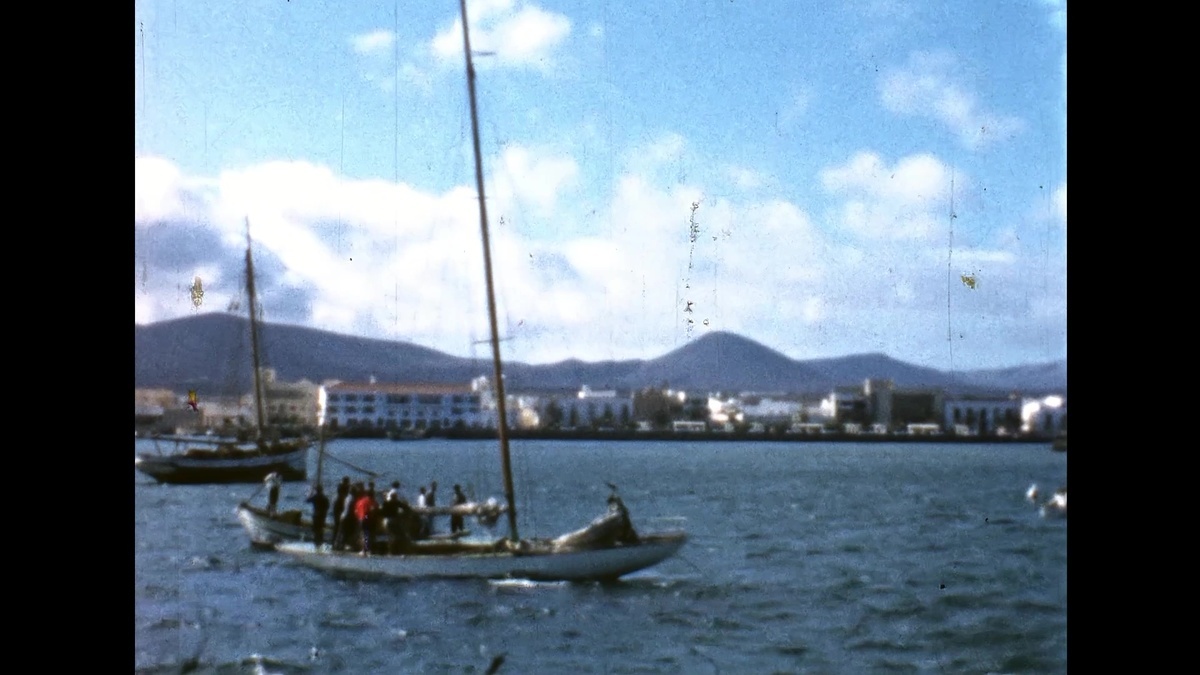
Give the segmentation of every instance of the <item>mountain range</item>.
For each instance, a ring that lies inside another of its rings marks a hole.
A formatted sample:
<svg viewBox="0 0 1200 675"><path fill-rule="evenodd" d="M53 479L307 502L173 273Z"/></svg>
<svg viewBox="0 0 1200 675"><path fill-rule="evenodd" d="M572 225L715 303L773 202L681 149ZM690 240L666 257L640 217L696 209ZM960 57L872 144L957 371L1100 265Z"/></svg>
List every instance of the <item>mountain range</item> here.
<svg viewBox="0 0 1200 675"><path fill-rule="evenodd" d="M909 364L878 353L799 361L747 338L728 332L711 332L659 357L647 360L586 362L574 359L552 364L504 363L509 391L574 391L587 384L593 388L629 390L665 385L678 389L726 393L825 393L839 386L860 386L867 378L890 379L899 388L935 387L957 394L1006 394L1013 391L1031 395L1066 392L1066 360L1010 368L948 372ZM491 375L490 360L458 357L406 342L361 338L316 329L282 324L260 324L262 366L274 369L280 381L359 381L450 383L463 384L480 375ZM145 325L135 324L135 388L168 388L176 391L197 390L225 394L252 390L248 318L222 313L207 313Z"/></svg>

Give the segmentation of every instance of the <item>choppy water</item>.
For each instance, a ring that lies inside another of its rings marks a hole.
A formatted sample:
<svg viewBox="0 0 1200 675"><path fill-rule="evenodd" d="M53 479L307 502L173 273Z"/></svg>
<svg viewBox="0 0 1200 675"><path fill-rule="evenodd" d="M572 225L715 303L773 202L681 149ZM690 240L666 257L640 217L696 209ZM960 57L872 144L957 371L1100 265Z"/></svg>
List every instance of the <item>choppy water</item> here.
<svg viewBox="0 0 1200 675"><path fill-rule="evenodd" d="M142 672L296 673L484 673L495 657L505 657L497 673L878 673L1061 673L1066 671L1066 520L1042 520L1024 494L1035 481L1046 494L1066 482L1066 456L1044 445L514 442L512 448L522 536L551 536L580 526L603 511L607 480L617 484L640 530L682 516L692 538L678 557L610 586L459 581L405 582L340 580L251 547L232 510L255 486L163 486L135 473L135 669ZM399 478L410 495L419 484L437 479L442 502L458 481L481 497L502 495L495 442L337 441L328 448L339 459L383 473L379 486ZM301 508L305 485L285 484L281 508ZM325 463L326 488L343 474L360 477L344 465Z"/></svg>

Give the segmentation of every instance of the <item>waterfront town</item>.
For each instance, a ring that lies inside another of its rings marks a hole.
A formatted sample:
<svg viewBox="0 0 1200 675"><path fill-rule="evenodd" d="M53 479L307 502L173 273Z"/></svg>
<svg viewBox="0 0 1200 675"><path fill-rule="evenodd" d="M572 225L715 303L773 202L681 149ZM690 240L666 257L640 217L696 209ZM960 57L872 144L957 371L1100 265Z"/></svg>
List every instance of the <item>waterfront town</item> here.
<svg viewBox="0 0 1200 675"><path fill-rule="evenodd" d="M651 386L627 392L581 385L577 391L506 393L506 409L510 428L518 433L673 434L804 436L907 436L1000 439L1064 437L1067 431L1066 396L1056 394L987 396L953 395L937 389L896 387L890 380L869 379L857 386L840 387L819 395L698 392ZM411 383L279 381L272 369L262 369L266 421L273 426L310 429L322 426L344 437L386 437L400 434L449 435L482 434L497 427L497 404L486 376L459 385ZM168 389L135 389L135 433L142 434L223 432L246 427L256 416L253 392L237 396L209 396L204 392L179 392Z"/></svg>

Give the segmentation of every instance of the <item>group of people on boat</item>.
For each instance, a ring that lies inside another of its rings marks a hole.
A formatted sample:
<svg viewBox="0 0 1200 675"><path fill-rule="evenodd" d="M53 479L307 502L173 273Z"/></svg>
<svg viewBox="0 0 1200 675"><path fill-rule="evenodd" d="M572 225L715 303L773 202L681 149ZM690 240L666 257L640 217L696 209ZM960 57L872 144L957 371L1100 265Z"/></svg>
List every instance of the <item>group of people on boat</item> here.
<svg viewBox="0 0 1200 675"><path fill-rule="evenodd" d="M329 542L334 551L350 550L366 555L381 548L393 554L406 552L414 542L435 536L435 516L417 511L401 493L400 481L392 481L390 489L381 495L373 481L352 483L349 476L342 476L332 502L320 483L314 484L305 500L312 505L312 530L314 542L319 549L326 543L325 533L328 520L332 517L332 530ZM422 510L437 506L437 482L433 481L427 486L421 486L415 500ZM268 489L268 513L275 516L281 481L275 473L264 479ZM463 515L453 513L450 517L451 536L465 533ZM466 504L469 500L459 484L454 484L452 505Z"/></svg>

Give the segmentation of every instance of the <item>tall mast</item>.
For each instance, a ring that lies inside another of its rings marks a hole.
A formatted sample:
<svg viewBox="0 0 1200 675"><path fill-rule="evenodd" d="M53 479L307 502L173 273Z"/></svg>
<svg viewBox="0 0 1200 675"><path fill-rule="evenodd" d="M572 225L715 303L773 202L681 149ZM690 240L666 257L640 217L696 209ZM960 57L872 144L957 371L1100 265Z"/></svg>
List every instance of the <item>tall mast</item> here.
<svg viewBox="0 0 1200 675"><path fill-rule="evenodd" d="M259 346L257 303L255 285L255 277L251 252L250 225L247 217L246 224L247 247L245 256L246 268L246 281L249 305L250 327L254 383L254 393L256 409L256 438L261 441L264 436L265 418Z"/></svg>
<svg viewBox="0 0 1200 675"><path fill-rule="evenodd" d="M483 247L494 370L494 392L497 404L499 439L510 535L511 540L516 541L518 537L514 492L509 449L505 392L501 361L487 217L475 91L475 74L470 47L466 0L460 0L460 4L467 78L472 126L473 145Z"/></svg>

